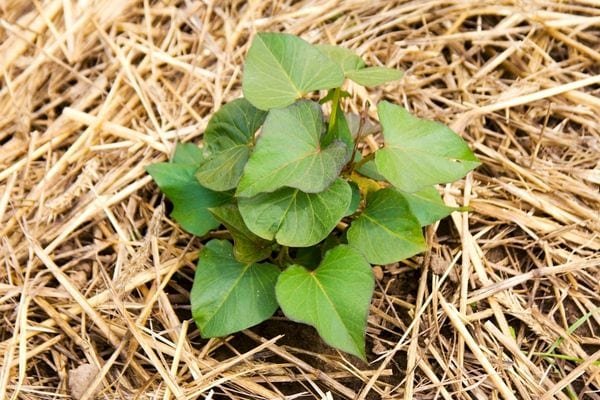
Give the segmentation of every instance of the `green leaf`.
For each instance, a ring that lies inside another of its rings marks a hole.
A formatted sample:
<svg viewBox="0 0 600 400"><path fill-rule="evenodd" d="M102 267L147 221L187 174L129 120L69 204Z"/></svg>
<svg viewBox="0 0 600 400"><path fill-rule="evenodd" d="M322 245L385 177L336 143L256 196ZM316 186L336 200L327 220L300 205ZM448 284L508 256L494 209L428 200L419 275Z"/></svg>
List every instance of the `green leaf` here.
<svg viewBox="0 0 600 400"><path fill-rule="evenodd" d="M378 172L377 167L374 161L375 160L369 160L364 164L357 169L358 172L362 175L371 179L378 181L386 181L386 178Z"/></svg>
<svg viewBox="0 0 600 400"><path fill-rule="evenodd" d="M171 216L187 231L195 235L200 236L219 226L218 222L207 209L219 206L231 200L231 195L212 191L200 185L194 175L198 165L187 163L202 157L200 149L192 150L192 145L178 145L174 159L186 163L158 163L147 166L146 170L153 178L161 190L173 204L173 209Z"/></svg>
<svg viewBox="0 0 600 400"><path fill-rule="evenodd" d="M340 66L345 74L349 71L352 71L364 68L365 64L363 60L357 55L352 51L346 48L338 46L325 44L321 44L314 46L320 51Z"/></svg>
<svg viewBox="0 0 600 400"><path fill-rule="evenodd" d="M370 178L365 177L355 172L352 172L350 178L352 182L356 183L363 198L367 196L368 193L378 191L384 188L384 184Z"/></svg>
<svg viewBox="0 0 600 400"><path fill-rule="evenodd" d="M204 247L200 253L194 281L190 296L193 317L203 338L224 336L253 326L271 317L278 307L275 295L275 285L280 272L276 266L269 264L240 263L233 257L231 243L224 240L211 240Z"/></svg>
<svg viewBox="0 0 600 400"><path fill-rule="evenodd" d="M378 104L378 112L383 131L385 147L376 152L375 161L379 172L391 183L399 189L406 192L415 192L434 184L451 182L461 178L480 164L466 143L455 133L445 125L435 122L416 118L403 108L385 101Z"/></svg>
<svg viewBox="0 0 600 400"><path fill-rule="evenodd" d="M245 223L252 232L261 237L268 240L275 240L280 244L292 247L304 247L311 246L321 241L332 231L348 209L352 196L351 189L347 182L338 178L328 189L322 192L312 194L303 192L297 189L283 188L271 193L262 193L254 197L239 199L239 209Z"/></svg>
<svg viewBox="0 0 600 400"><path fill-rule="evenodd" d="M234 241L233 254L238 261L246 263L250 263L260 261L268 257L272 251L272 243L257 236L249 230L244 222L237 206L233 204L228 204L222 206L210 209L215 218L223 224L232 236Z"/></svg>
<svg viewBox="0 0 600 400"><path fill-rule="evenodd" d="M246 165L237 190L237 196L250 197L263 192L271 192L283 186L296 188L308 193L316 193L325 190L338 176L346 160L346 145L336 140L326 147L321 145L321 137L324 123L320 106L312 101L301 100L286 108L270 110L255 148Z"/></svg>
<svg viewBox="0 0 600 400"><path fill-rule="evenodd" d="M295 321L308 324L316 328L319 334L328 344L365 360L365 336L369 306L374 287L374 279L370 266L357 251L346 245L340 245L327 252L322 262L314 271L310 271L299 265L291 265L280 275L276 287L277 300L286 316Z"/></svg>
<svg viewBox="0 0 600 400"><path fill-rule="evenodd" d="M327 146L332 143L341 142L345 144L346 148L346 157L344 160L344 164L348 162L352 155L354 147L354 138L353 138L347 123L346 118L339 104L338 104L334 122L333 121L333 126L324 136L322 142L322 146Z"/></svg>
<svg viewBox="0 0 600 400"><path fill-rule="evenodd" d="M279 33L258 33L254 39L248 52L245 64L242 87L244 95L253 105L260 109L267 110L274 108L286 107L306 94L313 91L338 87L343 83L344 77L343 71L338 65L316 48L302 39L294 35Z"/></svg>
<svg viewBox="0 0 600 400"><path fill-rule="evenodd" d="M399 79L403 76L402 70L384 67L366 67L364 61L352 51L343 47L332 45L316 45L318 49L341 67L346 77L361 85L369 87L375 86Z"/></svg>
<svg viewBox="0 0 600 400"><path fill-rule="evenodd" d="M354 214L358 209L360 205L361 197L359 186L354 182L349 182L352 192L351 202L350 203L346 212L344 216L348 216Z"/></svg>
<svg viewBox="0 0 600 400"><path fill-rule="evenodd" d="M373 123L370 119L366 118L362 122L361 119L362 119L360 115L355 113L350 112L345 114L345 115L349 129L353 138L358 136L359 129L362 137L378 133L379 128L377 124ZM361 123L363 124L361 127Z"/></svg>
<svg viewBox="0 0 600 400"><path fill-rule="evenodd" d="M173 155L172 163L179 164L187 164L196 166L204 159L202 151L199 147L194 144L190 143L177 143L174 156Z"/></svg>
<svg viewBox="0 0 600 400"><path fill-rule="evenodd" d="M247 145L252 142L253 137L255 133L260 127L264 123L267 113L256 108L247 100L243 98L239 98L221 107L211 118L204 133L204 142L209 151L213 153L229 149L237 145Z"/></svg>
<svg viewBox="0 0 600 400"><path fill-rule="evenodd" d="M295 253L293 260L293 264L301 265L307 267L312 267L319 264L322 257L321 246L312 246L308 247L305 247L294 249Z"/></svg>
<svg viewBox="0 0 600 400"><path fill-rule="evenodd" d="M237 145L230 148L211 155L200 163L196 174L196 178L203 186L216 191L226 191L236 188L240 180L244 168L248 160L250 150L247 145Z"/></svg>
<svg viewBox="0 0 600 400"><path fill-rule="evenodd" d="M428 187L417 192L411 193L403 192L399 192L407 202L411 212L418 220L421 226L426 226L435 222L447 216L458 209L445 205L440 195L435 187Z"/></svg>
<svg viewBox="0 0 600 400"><path fill-rule="evenodd" d="M348 78L361 85L369 87L380 85L391 81L398 80L403 77L403 72L401 70L384 67L369 67L361 69L346 72Z"/></svg>
<svg viewBox="0 0 600 400"><path fill-rule="evenodd" d="M425 250L425 243L419 222L411 213L407 202L401 194L390 188L368 194L366 208L352 224L347 232L347 236L349 244L361 251L368 261L372 264L387 264L399 261Z"/></svg>
<svg viewBox="0 0 600 400"><path fill-rule="evenodd" d="M224 191L234 189L238 184L249 155L255 132L264 122L267 113L257 109L246 100L241 98L225 105L213 115L204 134L205 144L211 154L198 165L197 180L205 187L217 191Z"/></svg>

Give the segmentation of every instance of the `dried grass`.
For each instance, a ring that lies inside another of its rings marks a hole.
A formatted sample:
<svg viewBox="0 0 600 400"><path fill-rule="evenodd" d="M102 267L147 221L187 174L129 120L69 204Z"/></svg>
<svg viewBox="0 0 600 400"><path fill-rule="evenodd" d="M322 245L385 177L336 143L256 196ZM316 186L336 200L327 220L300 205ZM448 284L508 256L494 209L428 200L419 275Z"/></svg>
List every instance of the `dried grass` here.
<svg viewBox="0 0 600 400"><path fill-rule="evenodd" d="M154 398L203 398L492 399L600 399L600 193L600 4L595 0L549 1L325 1L139 1L5 0L0 3L0 255L0 399L69 398L68 372L88 363L98 371L83 392L85 398ZM187 299L199 241L182 232L165 214L159 192L142 167L168 158L178 140L199 142L209 115L223 103L239 96L241 68L250 37L257 31L280 30L301 35L309 41L345 44L373 63L406 69L404 81L368 92L355 86L349 107L386 98L403 104L419 115L449 123L470 142L485 164L461 182L444 187L446 202L470 207L427 231L431 253L382 269L367 332L371 364L362 364L324 347L312 332L276 318L260 327L224 340L201 340L188 314Z"/></svg>

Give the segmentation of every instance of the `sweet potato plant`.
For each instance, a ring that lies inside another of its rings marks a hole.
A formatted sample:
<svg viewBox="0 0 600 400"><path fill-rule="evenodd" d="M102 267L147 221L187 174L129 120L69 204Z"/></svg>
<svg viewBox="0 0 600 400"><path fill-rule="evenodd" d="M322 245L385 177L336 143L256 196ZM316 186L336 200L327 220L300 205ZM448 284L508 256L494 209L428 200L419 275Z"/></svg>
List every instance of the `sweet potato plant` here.
<svg viewBox="0 0 600 400"><path fill-rule="evenodd" d="M371 127L365 119L345 114L343 104L350 95L341 88L347 78L366 88L399 79L402 72L390 68L366 66L361 58L348 49L329 45L312 45L296 36L279 33L260 33L254 39L245 60L242 86L243 97L224 105L211 118L205 132L202 149L192 144L178 144L172 162L149 165L147 170L173 205L172 217L187 231L202 238L204 245L200 253L190 300L194 319L203 337L220 337L251 327L271 317L280 306L287 318L314 326L325 341L335 347L364 359L367 316L374 285L371 266L400 261L425 250L423 227L444 217L454 210L443 203L434 185L455 181L480 164L464 141L445 125L415 117L401 106L382 100L377 106L379 128L383 135L383 145L377 151L369 152L362 142ZM220 228L219 240L211 233ZM324 94L320 101L314 101L318 93ZM327 105L328 115L323 112L323 105Z"/></svg>

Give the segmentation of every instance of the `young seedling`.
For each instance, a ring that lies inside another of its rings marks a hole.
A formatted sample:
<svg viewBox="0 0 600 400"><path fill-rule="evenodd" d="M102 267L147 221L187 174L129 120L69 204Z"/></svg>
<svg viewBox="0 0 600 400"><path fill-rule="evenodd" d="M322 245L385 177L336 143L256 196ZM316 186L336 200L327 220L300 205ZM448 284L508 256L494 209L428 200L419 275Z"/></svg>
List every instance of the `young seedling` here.
<svg viewBox="0 0 600 400"><path fill-rule="evenodd" d="M376 151L368 153L361 143L367 130L365 118L352 119L343 112L342 101L349 94L341 89L347 78L362 86L373 86L400 79L401 71L382 67L367 67L362 59L348 49L327 45L312 45L296 36L278 33L261 33L255 37L246 59L242 86L244 97L222 106L210 119L201 149L192 144L178 144L172 162L149 165L147 170L173 204L172 216L185 230L207 240L200 254L191 295L192 314L203 337L221 337L255 325L271 317L280 306L287 318L314 326L325 341L336 348L365 359L365 335L369 305L374 287L371 265L398 262L425 250L423 227L445 217L454 210L444 204L434 185L458 180L480 163L460 137L443 124L417 118L401 107L386 101L379 102L377 109L384 145ZM222 226L229 232L229 239L211 239L211 232ZM319 102L311 100L316 91L329 91ZM320 104L330 103L330 113L326 119Z"/></svg>

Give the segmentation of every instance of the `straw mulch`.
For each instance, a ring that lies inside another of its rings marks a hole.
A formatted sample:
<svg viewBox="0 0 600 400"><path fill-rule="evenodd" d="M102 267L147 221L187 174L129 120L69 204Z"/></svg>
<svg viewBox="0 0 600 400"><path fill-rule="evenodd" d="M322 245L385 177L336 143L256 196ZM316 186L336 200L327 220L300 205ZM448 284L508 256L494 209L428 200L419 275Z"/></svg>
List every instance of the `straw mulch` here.
<svg viewBox="0 0 600 400"><path fill-rule="evenodd" d="M437 1L219 1L3 0L0 11L0 399L115 398L338 399L600 399L600 193L600 4L594 0ZM418 115L448 123L470 143L484 164L461 182L440 187L447 203L470 207L426 230L431 251L402 263L376 268L378 287L372 303L368 332L369 364L363 363L323 345L314 331L285 320L281 315L248 331L222 340L202 340L189 316L188 295L200 243L168 219L169 207L143 167L167 159L178 141L201 143L208 117L225 102L240 96L240 75L249 40L256 31L286 31L311 41L341 44L355 49L369 64L399 67L407 71L403 81L368 91L353 86L348 110L384 99L403 104Z"/></svg>

